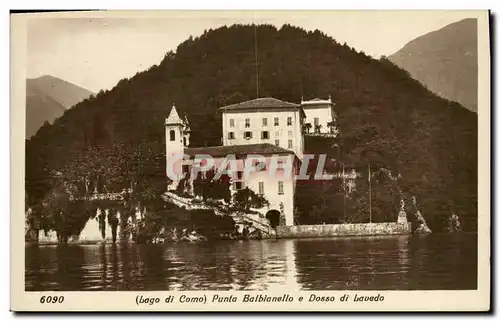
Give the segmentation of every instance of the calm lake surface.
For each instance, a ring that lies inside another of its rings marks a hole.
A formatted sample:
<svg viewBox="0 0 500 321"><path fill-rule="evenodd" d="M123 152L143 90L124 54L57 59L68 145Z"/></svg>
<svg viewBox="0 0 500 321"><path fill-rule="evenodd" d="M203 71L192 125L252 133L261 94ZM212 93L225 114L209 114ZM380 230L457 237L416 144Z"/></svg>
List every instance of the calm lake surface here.
<svg viewBox="0 0 500 321"><path fill-rule="evenodd" d="M423 236L400 236L295 240L223 241L194 244L100 245L71 245L67 247L26 245L25 281L27 291L62 290L66 291L99 290L262 290L278 288L293 290L368 290L398 289L403 290L440 289L477 289L477 234L436 235Z"/></svg>

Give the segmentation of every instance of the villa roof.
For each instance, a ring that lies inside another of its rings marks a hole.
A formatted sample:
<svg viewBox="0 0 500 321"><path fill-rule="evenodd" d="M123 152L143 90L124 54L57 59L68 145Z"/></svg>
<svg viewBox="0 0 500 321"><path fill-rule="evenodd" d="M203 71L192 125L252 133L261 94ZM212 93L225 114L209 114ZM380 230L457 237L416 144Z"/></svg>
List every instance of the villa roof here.
<svg viewBox="0 0 500 321"><path fill-rule="evenodd" d="M264 98L259 98L238 103L218 108L221 110L225 111L230 110L238 110L243 109L247 110L250 109L283 108L296 109L302 107L298 104L284 101L274 98L270 97Z"/></svg>
<svg viewBox="0 0 500 321"><path fill-rule="evenodd" d="M330 95L328 99L315 98L307 101L302 100L301 105L304 107L308 105L332 104L331 96Z"/></svg>
<svg viewBox="0 0 500 321"><path fill-rule="evenodd" d="M263 155L270 154L294 154L294 152L290 150L270 144L264 143L266 144L251 144L245 145L223 146L198 147L194 148L185 148L184 151L185 155L193 156L197 154L203 154L210 155L213 157L224 157L228 155L239 155L241 156L251 154Z"/></svg>

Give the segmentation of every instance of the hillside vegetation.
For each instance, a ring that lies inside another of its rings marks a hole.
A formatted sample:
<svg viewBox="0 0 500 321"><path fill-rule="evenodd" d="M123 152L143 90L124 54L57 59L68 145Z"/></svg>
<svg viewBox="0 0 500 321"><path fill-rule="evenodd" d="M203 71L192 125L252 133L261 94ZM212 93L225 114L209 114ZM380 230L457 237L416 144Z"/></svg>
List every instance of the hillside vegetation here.
<svg viewBox="0 0 500 321"><path fill-rule="evenodd" d="M315 147L315 152L330 149L334 142L340 146L341 161L364 169L368 165L385 168L402 176L401 186L407 197L416 196L421 210L436 230L442 228L445 217L453 211L459 214L469 229L475 229L477 194L477 116L460 105L438 97L386 59L376 60L317 31L310 32L288 25L278 29L270 25L251 26L235 25L207 31L197 39L191 38L180 44L175 52L167 52L161 63L120 82L111 90L103 91L68 110L54 124L42 127L35 136L26 141L26 188L30 203L38 202L51 188L48 178L50 170L63 168L94 146L106 146L114 142L131 146L154 145L157 153L164 153L164 120L174 102L181 114L186 114L190 121L192 130L192 146L221 145L221 118L216 109L224 105L257 97L254 35L256 32L258 47L259 97L270 96L287 101L299 102L302 96L306 99L331 95L336 105L340 135L335 141L328 140ZM298 198L310 195L305 204L299 201L298 216L308 217L312 204L323 208L321 221L338 221L336 217L328 217L333 208L341 206L329 192L334 186L310 185ZM390 198L392 191L380 206L378 221L392 213L397 214L399 198ZM327 193L317 193L321 188L326 188Z"/></svg>

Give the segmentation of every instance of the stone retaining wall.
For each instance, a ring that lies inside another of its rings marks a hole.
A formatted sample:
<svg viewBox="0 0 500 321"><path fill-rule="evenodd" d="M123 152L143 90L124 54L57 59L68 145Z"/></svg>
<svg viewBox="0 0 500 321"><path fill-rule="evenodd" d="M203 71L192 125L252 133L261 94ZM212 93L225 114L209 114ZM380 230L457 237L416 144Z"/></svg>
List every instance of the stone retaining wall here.
<svg viewBox="0 0 500 321"><path fill-rule="evenodd" d="M313 238L324 237L347 236L362 236L385 235L392 235L411 234L411 223L405 223L388 222L384 223L372 223L350 224L335 224L313 225L277 226L277 238Z"/></svg>

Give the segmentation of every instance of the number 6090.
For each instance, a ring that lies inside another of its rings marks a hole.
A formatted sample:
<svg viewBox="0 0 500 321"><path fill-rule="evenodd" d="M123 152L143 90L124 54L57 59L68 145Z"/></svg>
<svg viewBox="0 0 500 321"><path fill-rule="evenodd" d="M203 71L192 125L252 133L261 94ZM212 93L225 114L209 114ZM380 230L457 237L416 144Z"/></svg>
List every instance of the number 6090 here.
<svg viewBox="0 0 500 321"><path fill-rule="evenodd" d="M44 304L45 303L63 303L64 299L64 296L42 296L40 299L40 303Z"/></svg>

